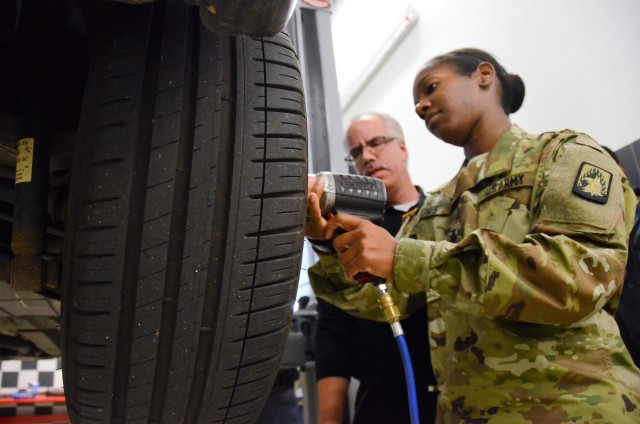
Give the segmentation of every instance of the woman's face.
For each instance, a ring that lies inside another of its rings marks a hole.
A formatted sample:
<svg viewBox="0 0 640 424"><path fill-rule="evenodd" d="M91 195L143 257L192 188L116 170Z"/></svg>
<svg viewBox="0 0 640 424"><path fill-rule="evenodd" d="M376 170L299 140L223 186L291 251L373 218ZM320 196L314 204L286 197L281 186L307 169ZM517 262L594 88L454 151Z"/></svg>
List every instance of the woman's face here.
<svg viewBox="0 0 640 424"><path fill-rule="evenodd" d="M434 64L428 63L416 76L413 87L413 93L416 112L420 118L424 120L429 131L437 137L450 144L463 147L469 140L475 125L481 117L484 99L481 95L481 89L479 83L480 76L477 71L469 76L460 75L453 66L445 64Z"/></svg>

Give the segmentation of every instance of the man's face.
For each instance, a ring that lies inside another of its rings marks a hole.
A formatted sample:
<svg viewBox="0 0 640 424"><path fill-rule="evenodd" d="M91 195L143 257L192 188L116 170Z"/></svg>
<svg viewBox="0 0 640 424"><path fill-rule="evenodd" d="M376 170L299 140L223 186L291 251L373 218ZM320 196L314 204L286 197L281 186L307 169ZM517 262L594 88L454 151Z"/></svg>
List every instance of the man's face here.
<svg viewBox="0 0 640 424"><path fill-rule="evenodd" d="M347 139L350 149L358 146L363 147L362 154L356 159L355 164L358 174L375 177L381 179L388 190L401 183L400 177L408 172L406 163L408 156L403 140L398 139L384 144L375 149L366 146L368 142L377 137L393 137L383 122L379 117L366 115L349 125L347 133Z"/></svg>

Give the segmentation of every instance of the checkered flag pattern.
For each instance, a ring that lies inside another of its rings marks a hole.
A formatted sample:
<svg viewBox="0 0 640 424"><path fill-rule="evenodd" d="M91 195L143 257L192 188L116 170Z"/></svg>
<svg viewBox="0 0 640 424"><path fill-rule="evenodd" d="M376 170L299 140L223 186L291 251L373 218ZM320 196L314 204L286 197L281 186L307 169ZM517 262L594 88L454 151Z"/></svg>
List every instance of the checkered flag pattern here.
<svg viewBox="0 0 640 424"><path fill-rule="evenodd" d="M0 361L0 397L6 398L21 390L27 390L35 382L39 383L38 393L44 395L48 392L62 392L63 384L61 368L61 361L57 359L46 359L44 360L10 360ZM66 414L66 407L64 403L44 402L32 403L0 405L0 423L3 416L22 416Z"/></svg>
<svg viewBox="0 0 640 424"><path fill-rule="evenodd" d="M6 360L0 362L0 395L9 395L23 389L25 390L29 388L29 383L38 382L40 393L45 393L49 390L55 389L59 390L63 388L61 365L60 359L47 359L43 360Z"/></svg>

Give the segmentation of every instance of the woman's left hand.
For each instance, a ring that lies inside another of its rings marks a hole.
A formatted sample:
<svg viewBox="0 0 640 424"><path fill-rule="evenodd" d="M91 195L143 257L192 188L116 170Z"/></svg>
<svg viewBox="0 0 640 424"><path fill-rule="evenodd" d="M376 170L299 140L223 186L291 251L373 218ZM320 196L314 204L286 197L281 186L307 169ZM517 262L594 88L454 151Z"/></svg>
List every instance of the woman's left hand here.
<svg viewBox="0 0 640 424"><path fill-rule="evenodd" d="M353 281L356 274L363 272L386 279L391 279L393 275L394 256L397 242L385 229L366 220L349 214L338 214L328 221L325 234L328 239L334 235L337 229L341 228L346 232L335 237L333 245L339 256L339 260L345 272L346 277Z"/></svg>

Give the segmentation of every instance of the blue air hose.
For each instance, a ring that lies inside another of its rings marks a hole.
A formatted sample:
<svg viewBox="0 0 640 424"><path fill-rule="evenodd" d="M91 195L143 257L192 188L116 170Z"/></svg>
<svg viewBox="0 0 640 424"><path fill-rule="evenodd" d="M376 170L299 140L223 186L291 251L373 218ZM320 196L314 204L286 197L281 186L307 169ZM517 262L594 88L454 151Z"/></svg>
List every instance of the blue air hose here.
<svg viewBox="0 0 640 424"><path fill-rule="evenodd" d="M413 369L409 351L407 346L402 327L400 323L400 313L391 296L388 292L386 284L382 283L377 285L379 295L379 303L387 321L390 325L399 347L404 367L408 394L411 424L420 424L419 416L417 394Z"/></svg>
<svg viewBox="0 0 640 424"><path fill-rule="evenodd" d="M419 416L417 394L413 369L409 352L404 335L403 334L396 337L400 350L403 362L405 372L409 403L411 422L413 424L420 424Z"/></svg>

